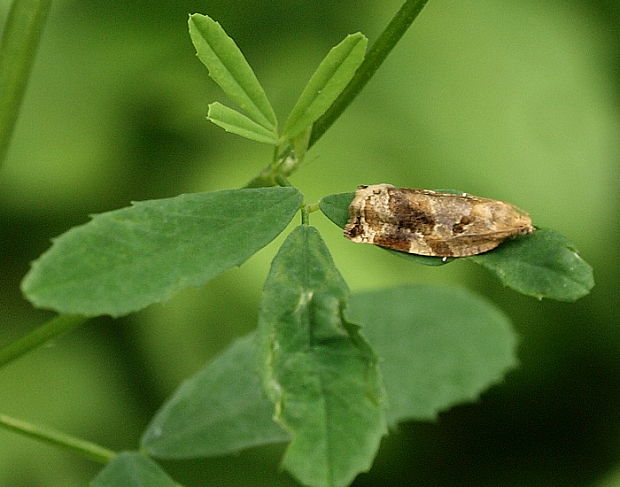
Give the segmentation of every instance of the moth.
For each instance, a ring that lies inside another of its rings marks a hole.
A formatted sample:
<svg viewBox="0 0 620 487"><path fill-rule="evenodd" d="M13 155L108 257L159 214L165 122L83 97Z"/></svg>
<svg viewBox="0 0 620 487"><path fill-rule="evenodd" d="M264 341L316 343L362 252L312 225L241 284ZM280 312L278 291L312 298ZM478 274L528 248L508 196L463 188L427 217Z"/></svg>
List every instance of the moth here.
<svg viewBox="0 0 620 487"><path fill-rule="evenodd" d="M399 188L389 184L359 185L349 208L349 219L344 230L344 236L356 243L368 243L407 253L447 258L472 256L491 250L510 237L532 233L535 229L527 213L506 202L472 195L465 193L453 194L421 189Z"/></svg>

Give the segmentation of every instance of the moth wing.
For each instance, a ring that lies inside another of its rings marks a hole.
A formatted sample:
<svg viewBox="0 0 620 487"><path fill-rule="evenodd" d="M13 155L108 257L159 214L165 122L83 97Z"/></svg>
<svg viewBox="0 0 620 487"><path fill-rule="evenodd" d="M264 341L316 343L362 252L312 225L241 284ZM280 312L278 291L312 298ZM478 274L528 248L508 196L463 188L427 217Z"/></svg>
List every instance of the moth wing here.
<svg viewBox="0 0 620 487"><path fill-rule="evenodd" d="M436 251L435 255L451 257L463 257L475 255L489 251L495 248L508 238L515 235L515 230L505 230L501 231L494 231L456 235L448 239L433 241L433 239L427 239L428 247Z"/></svg>

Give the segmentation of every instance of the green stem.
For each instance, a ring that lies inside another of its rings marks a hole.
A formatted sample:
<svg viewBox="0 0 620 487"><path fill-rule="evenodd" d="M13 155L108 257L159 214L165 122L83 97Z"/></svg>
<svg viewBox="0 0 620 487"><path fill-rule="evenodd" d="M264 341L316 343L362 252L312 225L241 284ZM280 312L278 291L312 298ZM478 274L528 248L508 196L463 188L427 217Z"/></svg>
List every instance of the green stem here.
<svg viewBox="0 0 620 487"><path fill-rule="evenodd" d="M117 455L115 452L98 445L48 428L35 425L1 414L0 415L0 426L12 431L56 445L72 451L100 463L106 464Z"/></svg>
<svg viewBox="0 0 620 487"><path fill-rule="evenodd" d="M314 123L308 147L312 146L338 118L365 86L424 7L428 0L407 0L390 22L369 51L364 60L347 86L323 116Z"/></svg>
<svg viewBox="0 0 620 487"><path fill-rule="evenodd" d="M292 186L291 184L286 177L278 173L275 177L275 181L279 186L284 187L288 187Z"/></svg>
<svg viewBox="0 0 620 487"><path fill-rule="evenodd" d="M301 224L304 225L309 225L309 209L307 204L302 204L301 209Z"/></svg>
<svg viewBox="0 0 620 487"><path fill-rule="evenodd" d="M316 203L308 204L306 205L309 213L319 211L320 207L319 203L318 202Z"/></svg>
<svg viewBox="0 0 620 487"><path fill-rule="evenodd" d="M21 338L5 347L0 350L0 367L36 348L52 339L77 327L87 321L86 317L71 315L60 315L45 323Z"/></svg>
<svg viewBox="0 0 620 487"><path fill-rule="evenodd" d="M313 125L309 140L304 149L310 148L332 125L361 91L377 70L419 14L429 0L407 0L395 15L369 51L364 60L347 86L330 107ZM272 163L244 187L252 187L273 186L277 184L277 176L282 168ZM288 168L287 177L296 169L297 165ZM279 154L277 147L275 154Z"/></svg>
<svg viewBox="0 0 620 487"><path fill-rule="evenodd" d="M52 0L14 0L9 11L0 46L0 166L6 155L28 79L45 20Z"/></svg>
<svg viewBox="0 0 620 487"><path fill-rule="evenodd" d="M309 217L310 213L314 212L319 210L319 203L309 204L307 203L303 203L301 207L301 215L302 225L309 225Z"/></svg>

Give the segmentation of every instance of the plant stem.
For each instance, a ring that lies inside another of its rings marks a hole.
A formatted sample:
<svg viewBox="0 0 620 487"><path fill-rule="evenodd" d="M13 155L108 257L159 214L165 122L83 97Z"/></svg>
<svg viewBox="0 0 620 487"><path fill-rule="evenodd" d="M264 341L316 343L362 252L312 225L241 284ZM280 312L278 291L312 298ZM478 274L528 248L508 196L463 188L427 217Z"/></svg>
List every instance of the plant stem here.
<svg viewBox="0 0 620 487"><path fill-rule="evenodd" d="M93 443L48 428L35 425L1 414L0 415L0 426L13 431L65 448L97 462L105 464L116 456L115 452Z"/></svg>
<svg viewBox="0 0 620 487"><path fill-rule="evenodd" d="M36 348L52 339L77 327L87 321L85 317L73 315L60 315L45 323L19 339L0 350L0 367Z"/></svg>
<svg viewBox="0 0 620 487"><path fill-rule="evenodd" d="M311 204L305 203L303 203L301 207L301 215L302 225L309 225L309 217L310 213L315 212L319 210L319 202Z"/></svg>
<svg viewBox="0 0 620 487"><path fill-rule="evenodd" d="M327 111L314 123L308 147L312 146L338 118L364 87L424 7L428 0L407 0L395 15L369 51L364 60L347 86Z"/></svg>
<svg viewBox="0 0 620 487"><path fill-rule="evenodd" d="M319 211L320 207L319 202L315 203L309 204L306 205L309 213Z"/></svg>
<svg viewBox="0 0 620 487"><path fill-rule="evenodd" d="M0 46L0 167L6 155L28 79L45 20L52 0L14 0L9 11Z"/></svg>
<svg viewBox="0 0 620 487"><path fill-rule="evenodd" d="M428 0L407 0L395 15L368 52L364 60L347 86L330 107L313 125L308 142L304 147L304 151L310 148L332 125L362 90L425 6ZM277 184L276 179L280 169L273 162L244 187L273 186ZM298 165L289 166L286 176L292 174Z"/></svg>
<svg viewBox="0 0 620 487"><path fill-rule="evenodd" d="M280 174L277 174L275 177L275 181L277 184L278 185L282 187L288 187L292 186L290 182L288 181L286 177Z"/></svg>
<svg viewBox="0 0 620 487"><path fill-rule="evenodd" d="M304 225L309 225L309 210L308 205L304 203L301 207L301 224Z"/></svg>

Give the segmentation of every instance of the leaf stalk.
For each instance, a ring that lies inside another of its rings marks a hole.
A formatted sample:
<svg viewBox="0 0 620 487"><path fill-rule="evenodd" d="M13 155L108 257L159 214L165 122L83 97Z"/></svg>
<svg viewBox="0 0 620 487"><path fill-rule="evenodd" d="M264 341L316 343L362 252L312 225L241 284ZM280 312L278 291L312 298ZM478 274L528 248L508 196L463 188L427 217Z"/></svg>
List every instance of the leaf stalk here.
<svg viewBox="0 0 620 487"><path fill-rule="evenodd" d="M94 443L77 438L58 431L37 425L32 424L0 413L0 427L52 444L59 446L77 453L89 459L103 464L107 464L111 460L117 455L114 451L105 448Z"/></svg>
<svg viewBox="0 0 620 487"><path fill-rule="evenodd" d="M0 367L1 367L34 349L65 333L78 327L87 321L87 318L75 315L60 315L50 320L14 342L0 349Z"/></svg>

